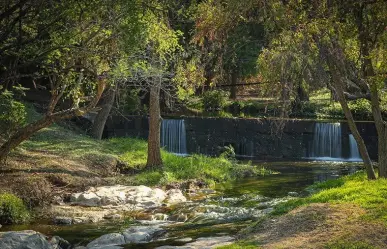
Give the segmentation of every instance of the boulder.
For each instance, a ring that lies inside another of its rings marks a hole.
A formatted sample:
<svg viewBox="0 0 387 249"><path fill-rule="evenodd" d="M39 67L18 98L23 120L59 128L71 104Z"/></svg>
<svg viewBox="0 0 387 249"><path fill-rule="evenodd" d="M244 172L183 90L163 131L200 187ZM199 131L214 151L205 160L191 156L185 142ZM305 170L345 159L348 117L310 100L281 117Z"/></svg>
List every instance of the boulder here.
<svg viewBox="0 0 387 249"><path fill-rule="evenodd" d="M83 193L78 193L74 194L70 197L70 201L74 204L82 206L87 206L91 207L96 206L100 206L101 204L101 198L94 193L92 192L89 193L87 192Z"/></svg>
<svg viewBox="0 0 387 249"><path fill-rule="evenodd" d="M119 233L113 233L109 234L105 234L89 243L87 246L88 249L90 248L94 249L99 248L106 248L107 246L111 246L124 245L125 243L125 239L123 235Z"/></svg>
<svg viewBox="0 0 387 249"><path fill-rule="evenodd" d="M162 235L167 231L159 226L134 226L125 230L123 233L126 243L141 243L148 242Z"/></svg>
<svg viewBox="0 0 387 249"><path fill-rule="evenodd" d="M69 249L71 248L71 244L69 242L58 236L54 236L50 239L49 243L52 245L53 249Z"/></svg>
<svg viewBox="0 0 387 249"><path fill-rule="evenodd" d="M10 232L0 233L0 248L3 249L38 249L36 248L43 249L55 249L47 240L45 236L37 232L29 230L24 230L26 231Z"/></svg>

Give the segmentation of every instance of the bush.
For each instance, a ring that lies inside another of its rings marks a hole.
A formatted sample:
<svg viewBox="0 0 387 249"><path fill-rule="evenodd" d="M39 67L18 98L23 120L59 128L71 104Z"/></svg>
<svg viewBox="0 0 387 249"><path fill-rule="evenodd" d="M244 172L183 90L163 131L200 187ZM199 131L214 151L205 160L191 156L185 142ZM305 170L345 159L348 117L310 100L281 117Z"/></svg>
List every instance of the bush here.
<svg viewBox="0 0 387 249"><path fill-rule="evenodd" d="M219 111L223 109L226 106L228 97L228 93L225 92L220 90L214 90L212 91L208 91L203 94L202 98L203 106L205 111Z"/></svg>
<svg viewBox="0 0 387 249"><path fill-rule="evenodd" d="M32 177L23 177L17 180L16 179L16 183L19 187L15 191L18 196L27 204L29 208L40 207L46 206L46 205L50 204L53 198L54 193L53 192L52 186L46 178L38 176L34 176Z"/></svg>
<svg viewBox="0 0 387 249"><path fill-rule="evenodd" d="M0 223L3 224L13 224L25 222L29 217L29 214L22 200L16 196L12 194L6 193L2 193L4 194L0 194Z"/></svg>
<svg viewBox="0 0 387 249"><path fill-rule="evenodd" d="M13 92L5 91L0 94L0 135L7 136L7 137L11 135L18 129L24 125L26 121L26 110L24 104L15 100L12 93Z"/></svg>
<svg viewBox="0 0 387 249"><path fill-rule="evenodd" d="M371 105L369 101L365 99L360 99L353 101L349 102L349 106L353 114L356 119L365 120L372 120L372 114Z"/></svg>

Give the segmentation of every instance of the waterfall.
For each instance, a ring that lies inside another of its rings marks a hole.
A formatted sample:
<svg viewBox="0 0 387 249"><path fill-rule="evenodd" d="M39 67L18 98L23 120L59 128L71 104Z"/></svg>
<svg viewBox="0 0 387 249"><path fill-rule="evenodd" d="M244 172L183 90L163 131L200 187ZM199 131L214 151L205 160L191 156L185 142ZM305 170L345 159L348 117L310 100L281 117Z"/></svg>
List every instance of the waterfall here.
<svg viewBox="0 0 387 249"><path fill-rule="evenodd" d="M326 159L333 158L342 158L342 134L341 127L340 123L317 123L315 124L313 141L310 150L309 157L316 158L328 158Z"/></svg>
<svg viewBox="0 0 387 249"><path fill-rule="evenodd" d="M351 133L349 136L350 158L352 160L362 160L360 155L358 147L355 139L353 135Z"/></svg>
<svg viewBox="0 0 387 249"><path fill-rule="evenodd" d="M186 141L186 133L184 120L167 119L163 119L162 121L161 128L161 146L163 146L167 151L172 152L178 154L187 154Z"/></svg>

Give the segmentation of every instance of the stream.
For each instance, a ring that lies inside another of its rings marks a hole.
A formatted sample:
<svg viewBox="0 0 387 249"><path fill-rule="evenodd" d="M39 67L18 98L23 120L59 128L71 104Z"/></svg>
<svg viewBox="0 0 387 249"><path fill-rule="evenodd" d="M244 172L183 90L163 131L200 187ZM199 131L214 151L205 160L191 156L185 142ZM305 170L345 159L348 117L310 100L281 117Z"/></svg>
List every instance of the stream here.
<svg viewBox="0 0 387 249"><path fill-rule="evenodd" d="M131 226L160 224L167 232L155 241L149 243L135 244L129 244L122 247L127 249L132 248L144 248L148 249L166 245L173 246L181 246L204 237L222 237L232 236L242 229L250 225L256 220L272 211L274 206L289 199L308 195L306 188L314 183L336 178L353 173L362 168L360 163L348 162L316 162L304 161L302 162L255 162L255 164L277 172L278 174L243 179L217 184L214 191L204 190L199 196L191 196L191 201L169 208L155 210L158 216L157 220L149 221L140 221L128 220L116 222L103 222L92 224L84 224L64 226L52 225L48 222L40 221L34 224L11 226L4 226L0 231L34 230L49 236L57 235L68 241L73 245L85 246L91 241L105 234L121 231ZM167 221L167 217L175 217L175 222Z"/></svg>

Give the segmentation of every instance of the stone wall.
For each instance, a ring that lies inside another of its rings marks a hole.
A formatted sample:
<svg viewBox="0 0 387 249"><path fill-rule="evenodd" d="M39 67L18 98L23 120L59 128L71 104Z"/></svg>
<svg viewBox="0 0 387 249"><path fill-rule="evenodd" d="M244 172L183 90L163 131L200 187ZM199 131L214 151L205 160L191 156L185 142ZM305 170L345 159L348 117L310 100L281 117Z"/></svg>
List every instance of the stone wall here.
<svg viewBox="0 0 387 249"><path fill-rule="evenodd" d="M248 157L252 156L259 159L281 158L288 159L294 159L306 157L308 154L309 143L313 140L314 127L315 121L297 120L288 120L282 134L274 135L278 121L273 120L257 119L218 118L184 117L186 128L188 153L200 153L208 155L217 155L222 152L222 148L227 145L233 145L237 154ZM148 135L148 117L133 116L123 117L116 116L109 119L106 125L106 134L110 137L116 136L121 137L125 136L142 138L146 139ZM377 154L377 142L376 131L373 123L367 122L359 122L358 127L369 149L370 156L376 160ZM349 131L347 124L343 121L342 126L343 140L345 140Z"/></svg>

